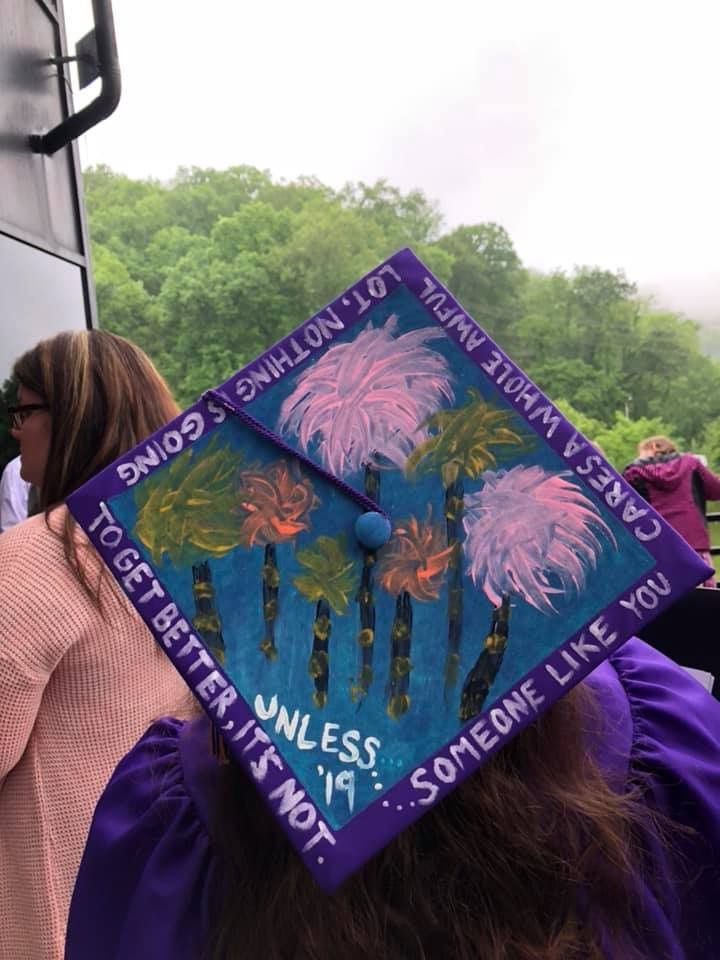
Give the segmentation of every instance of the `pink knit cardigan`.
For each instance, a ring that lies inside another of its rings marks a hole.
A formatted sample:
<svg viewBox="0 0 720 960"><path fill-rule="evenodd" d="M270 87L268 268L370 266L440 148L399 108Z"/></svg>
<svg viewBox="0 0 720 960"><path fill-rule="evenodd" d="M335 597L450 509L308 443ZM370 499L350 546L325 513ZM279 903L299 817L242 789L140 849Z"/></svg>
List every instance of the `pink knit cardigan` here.
<svg viewBox="0 0 720 960"><path fill-rule="evenodd" d="M110 577L102 585L103 616L85 595L64 558L62 544L39 515L0 535L0 957L4 960L62 960L69 902L95 804L119 758L131 747L153 719L163 715L192 714L193 708L186 686ZM96 575L100 569L98 557L83 538L83 554ZM51 517L52 528L59 527L65 508L58 509Z"/></svg>

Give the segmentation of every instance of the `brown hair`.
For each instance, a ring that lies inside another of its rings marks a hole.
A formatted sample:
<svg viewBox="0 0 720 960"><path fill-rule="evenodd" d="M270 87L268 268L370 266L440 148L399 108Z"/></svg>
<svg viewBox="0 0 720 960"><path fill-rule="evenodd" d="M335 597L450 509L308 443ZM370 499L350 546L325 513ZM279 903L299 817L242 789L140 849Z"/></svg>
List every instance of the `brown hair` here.
<svg viewBox="0 0 720 960"><path fill-rule="evenodd" d="M638 454L654 457L668 454L677 453L677 449L674 443L667 436L661 435L657 435L642 440L638 445Z"/></svg>
<svg viewBox="0 0 720 960"><path fill-rule="evenodd" d="M51 426L48 458L39 495L39 503L49 522L49 510L62 502L77 488L176 415L178 408L165 382L144 352L126 339L106 331L85 330L62 333L40 342L16 361L13 372L21 385L40 396L48 406ZM79 560L73 519L68 512L61 535L66 557L86 592L97 602L99 586L92 587Z"/></svg>
<svg viewBox="0 0 720 960"><path fill-rule="evenodd" d="M212 901L218 904L206 944L208 960L235 960L256 956L268 960L359 960L371 957L375 960L603 960L608 951L627 960L653 955L650 930L639 930L639 831L651 828L637 793L613 793L590 755L581 717L593 716L591 693L577 687L438 805L399 836L330 897L319 890L239 768L226 766L213 831L223 869Z"/></svg>

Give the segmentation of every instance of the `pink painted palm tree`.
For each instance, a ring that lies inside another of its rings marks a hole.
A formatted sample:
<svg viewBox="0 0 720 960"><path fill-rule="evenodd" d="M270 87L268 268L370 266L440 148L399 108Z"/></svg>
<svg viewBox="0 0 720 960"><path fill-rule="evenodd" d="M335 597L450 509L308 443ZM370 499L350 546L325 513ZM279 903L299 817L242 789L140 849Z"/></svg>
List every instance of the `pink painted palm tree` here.
<svg viewBox="0 0 720 960"><path fill-rule="evenodd" d="M365 494L378 503L380 492L380 470L388 468L404 469L408 454L429 437L428 421L442 406L453 402L452 376L446 358L427 344L444 338L444 332L434 325L398 334L398 317L393 314L378 328L369 323L352 341L334 344L297 379L294 389L281 405L277 431L296 437L303 452L318 459L325 468L346 480L363 470ZM362 703L371 683L375 622L373 586L374 551L365 550L358 595L360 627L356 640L360 651L358 677L351 682L351 695Z"/></svg>
<svg viewBox="0 0 720 960"><path fill-rule="evenodd" d="M406 462L406 471L410 477L416 472L439 471L444 489L444 506L448 543L453 547L448 588L448 621L447 648L444 670L444 696L447 703L456 682L461 653L464 595L462 552L462 535L465 500L464 483L468 479L476 482L485 469L496 466L499 459L517 456L529 446L529 437L525 436L517 415L511 410L488 401L476 387L468 387L464 404L454 408L438 410L426 423L430 435L412 451Z"/></svg>
<svg viewBox="0 0 720 960"><path fill-rule="evenodd" d="M527 603L545 613L556 613L551 598L555 595L577 594L584 588L588 574L595 566L603 548L602 537L615 547L614 536L592 501L568 477L572 476L568 471L550 472L537 465L520 466L504 471L486 471L482 474L483 486L478 492L466 496L464 551L470 576L496 607L507 593L519 594Z"/></svg>
<svg viewBox="0 0 720 960"><path fill-rule="evenodd" d="M410 451L429 435L424 423L442 404L453 400L450 369L442 354L429 348L428 342L445 338L444 332L439 327L430 326L396 335L398 318L392 314L381 327L374 328L369 324L353 341L335 344L298 377L295 388L282 404L278 425L279 431L296 436L304 452L314 454L330 472L346 479L368 466L379 468L389 465L402 470Z"/></svg>
<svg viewBox="0 0 720 960"><path fill-rule="evenodd" d="M605 546L616 546L614 535L593 503L571 479L569 471L551 472L537 465L520 466L504 471L484 471L482 489L466 497L464 552L471 578L483 591L495 608L490 629L478 659L465 678L461 695L459 716L464 723L479 712L501 665L507 642L511 595L515 595L546 615L557 613L552 598L577 595L585 588L588 578Z"/></svg>

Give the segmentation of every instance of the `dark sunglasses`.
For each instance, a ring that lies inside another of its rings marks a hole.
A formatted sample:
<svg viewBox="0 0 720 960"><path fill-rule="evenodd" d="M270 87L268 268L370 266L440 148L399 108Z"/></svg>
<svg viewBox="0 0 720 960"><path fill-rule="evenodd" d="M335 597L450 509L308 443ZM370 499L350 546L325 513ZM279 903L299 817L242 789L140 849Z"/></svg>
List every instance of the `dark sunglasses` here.
<svg viewBox="0 0 720 960"><path fill-rule="evenodd" d="M47 404L30 403L32 404L27 404L11 406L8 407L8 414L10 421L11 428L18 430L21 429L25 421L34 411L41 410L48 410L49 408Z"/></svg>

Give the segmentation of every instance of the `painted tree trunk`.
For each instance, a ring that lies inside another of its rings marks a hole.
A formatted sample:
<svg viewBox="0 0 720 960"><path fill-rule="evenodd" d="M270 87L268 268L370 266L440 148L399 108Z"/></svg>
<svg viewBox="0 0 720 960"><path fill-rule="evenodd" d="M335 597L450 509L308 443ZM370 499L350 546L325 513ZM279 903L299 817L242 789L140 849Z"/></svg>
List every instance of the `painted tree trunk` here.
<svg viewBox="0 0 720 960"><path fill-rule="evenodd" d="M463 579L462 522L464 507L464 491L462 475L446 487L444 510L446 520L447 542L453 549L448 565L449 574L448 585L448 626L447 649L444 671L444 699L447 704L450 693L456 684L460 659L463 615Z"/></svg>
<svg viewBox="0 0 720 960"><path fill-rule="evenodd" d="M501 667L508 640L510 607L509 595L505 594L502 599L501 605L493 610L490 629L485 639L482 651L476 662L465 678L462 688L459 711L459 719L465 723L481 712L491 687Z"/></svg>
<svg viewBox="0 0 720 960"><path fill-rule="evenodd" d="M356 638L359 649L359 667L357 676L351 684L350 693L352 701L362 705L373 680L373 663L375 628L375 608L373 594L374 579L373 574L376 561L376 551L363 548L363 562L360 586L356 598L359 608L360 629ZM379 472L369 465L365 465L364 488L366 496L378 503L380 490L380 479Z"/></svg>
<svg viewBox="0 0 720 960"><path fill-rule="evenodd" d="M410 657L412 632L412 605L410 593L402 591L397 598L395 615L391 631L391 649L387 713L392 719L397 719L407 711L410 704L409 687L412 665Z"/></svg>
<svg viewBox="0 0 720 960"><path fill-rule="evenodd" d="M320 708L324 707L327 701L329 682L329 639L331 631L330 607L325 598L321 597L317 602L315 619L313 623L313 641L312 650L308 665L308 671L314 682L315 690L313 697L313 701L316 707Z"/></svg>
<svg viewBox="0 0 720 960"><path fill-rule="evenodd" d="M280 578L276 560L276 547L273 543L265 546L262 574L262 591L264 628L264 635L259 647L269 661L276 659L278 653L275 643L274 629L278 610L278 595Z"/></svg>
<svg viewBox="0 0 720 960"><path fill-rule="evenodd" d="M224 663L225 648L220 619L215 607L215 597L210 568L208 560L192 566L193 587L192 587L195 609L195 614L192 619L193 625L215 657L220 663Z"/></svg>

